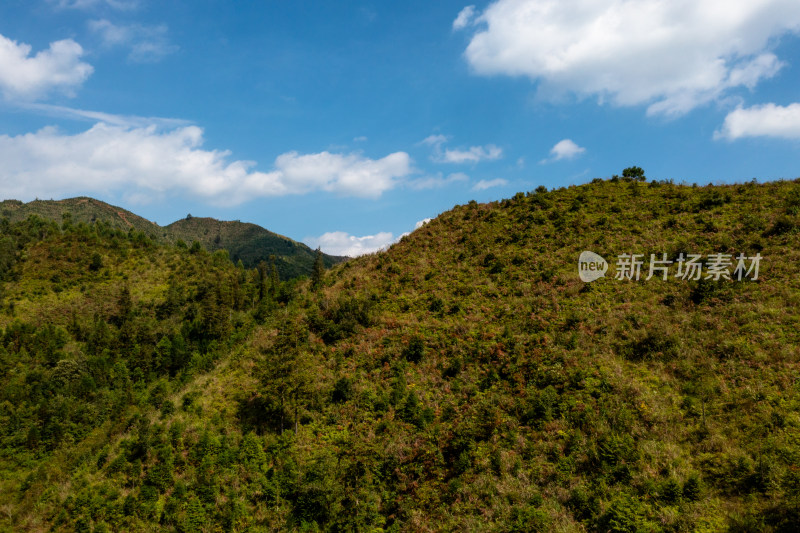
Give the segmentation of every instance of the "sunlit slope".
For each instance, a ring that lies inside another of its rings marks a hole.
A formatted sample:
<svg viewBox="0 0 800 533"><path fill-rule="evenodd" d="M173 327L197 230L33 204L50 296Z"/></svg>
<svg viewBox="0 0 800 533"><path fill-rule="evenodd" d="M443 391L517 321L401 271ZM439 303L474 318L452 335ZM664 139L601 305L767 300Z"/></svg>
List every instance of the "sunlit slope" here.
<svg viewBox="0 0 800 533"><path fill-rule="evenodd" d="M800 187L797 182L701 187L618 180L519 195L497 203L457 205L383 252L337 265L322 277L288 285L233 266L224 255L153 244L135 236L103 235L87 246L71 231L26 244L4 285L3 387L2 524L12 529L312 531L795 531L800 504L799 377L800 269L797 235ZM588 250L608 261L606 276L587 284L578 277L578 257ZM700 280L678 278L678 259L699 255L703 266ZM642 256L640 279L616 279L624 254ZM651 255L668 268L666 281L657 269L648 281ZM740 254L748 269L739 281L734 273ZM712 272L727 257L729 279ZM63 339L48 345L48 334ZM760 257L757 280L752 264ZM65 331L46 333L50 324Z"/></svg>
<svg viewBox="0 0 800 533"><path fill-rule="evenodd" d="M95 199L86 197L78 197L62 200L36 200L26 203L15 200L5 200L0 203L0 218L6 218L11 222L23 221L31 215L35 215L61 224L62 222L75 223L83 222L87 224L98 222L108 223L112 227L126 232L132 229L146 233L150 237L157 238L161 236L161 228L156 224L120 207L111 205Z"/></svg>

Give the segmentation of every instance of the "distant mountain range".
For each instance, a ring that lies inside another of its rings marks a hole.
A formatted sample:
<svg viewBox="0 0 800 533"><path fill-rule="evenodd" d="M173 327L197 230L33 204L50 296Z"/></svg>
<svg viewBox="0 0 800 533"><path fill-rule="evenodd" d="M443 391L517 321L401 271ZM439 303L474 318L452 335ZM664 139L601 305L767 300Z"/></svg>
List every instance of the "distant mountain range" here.
<svg viewBox="0 0 800 533"><path fill-rule="evenodd" d="M74 223L87 223L104 222L115 228L127 231L133 229L144 233L156 241L174 244L181 240L189 244L196 241L210 251L226 249L235 263L241 260L246 268L256 267L260 261L270 262L273 255L281 279L288 279L311 273L316 252L306 245L270 231L255 224L236 221L222 221L211 218L190 216L163 227L123 208L88 197L78 197L61 200L37 200L26 203L16 200L7 200L0 202L0 218L6 218L11 222L21 221L33 215L63 223L68 218ZM323 261L327 268L347 258L323 254Z"/></svg>

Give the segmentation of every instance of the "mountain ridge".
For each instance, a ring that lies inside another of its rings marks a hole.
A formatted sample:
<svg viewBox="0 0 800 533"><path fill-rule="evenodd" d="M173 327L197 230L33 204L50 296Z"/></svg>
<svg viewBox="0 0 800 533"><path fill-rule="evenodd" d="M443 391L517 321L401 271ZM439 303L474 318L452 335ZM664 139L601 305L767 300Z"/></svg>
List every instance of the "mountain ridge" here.
<svg viewBox="0 0 800 533"><path fill-rule="evenodd" d="M60 200L36 200L26 203L16 200L5 200L0 203L0 218L4 217L13 222L20 222L32 214L60 223L84 223L89 224L100 221L107 223L113 228L124 231L137 230L157 241L175 244L181 240L189 244L196 241L211 251L226 249L235 263L240 259L247 268L256 268L262 260L270 265L273 260L282 280L311 274L315 256L315 252L305 244L275 233L256 224L238 221L223 221L208 217L185 217L165 226L161 226L129 210L89 197L81 196ZM323 263L327 268L348 258L323 254Z"/></svg>

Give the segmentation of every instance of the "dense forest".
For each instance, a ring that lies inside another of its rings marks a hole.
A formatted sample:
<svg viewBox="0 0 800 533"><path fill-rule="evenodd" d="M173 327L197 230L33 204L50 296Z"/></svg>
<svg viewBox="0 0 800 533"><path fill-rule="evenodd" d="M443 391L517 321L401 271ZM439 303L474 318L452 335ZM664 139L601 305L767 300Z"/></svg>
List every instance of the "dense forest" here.
<svg viewBox="0 0 800 533"><path fill-rule="evenodd" d="M319 261L310 276L284 282L268 260L249 270L223 250L209 252L199 243L164 244L135 229L126 232L103 221L48 220L34 216L0 226L0 531L614 531L796 531L800 526L800 241L800 181L698 187L626 175L551 191L543 187L499 202L455 206L383 252L348 261L325 271ZM682 254L762 256L757 279L616 279L612 272L589 284L578 279L578 256L588 249L613 262L622 254L677 258Z"/></svg>

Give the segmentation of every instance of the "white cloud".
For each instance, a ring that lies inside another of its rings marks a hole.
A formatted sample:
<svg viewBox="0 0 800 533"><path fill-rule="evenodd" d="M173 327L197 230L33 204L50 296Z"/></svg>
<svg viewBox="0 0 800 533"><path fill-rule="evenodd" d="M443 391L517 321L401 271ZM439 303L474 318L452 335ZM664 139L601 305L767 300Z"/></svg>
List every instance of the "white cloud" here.
<svg viewBox="0 0 800 533"><path fill-rule="evenodd" d="M444 153L436 160L440 162L453 163L476 163L485 160L494 160L502 158L503 152L501 148L491 144L484 146L475 146L471 147L467 150L455 150L445 149Z"/></svg>
<svg viewBox="0 0 800 533"><path fill-rule="evenodd" d="M572 0L497 0L474 20L481 28L476 30L465 52L466 59L477 74L525 76L539 82L539 95L555 97L568 93L607 99L619 106L648 105L648 114L679 115L722 96L727 90L738 87L752 88L761 80L774 76L784 64L770 51L777 39L787 33L800 31L800 3L795 0Z"/></svg>
<svg viewBox="0 0 800 533"><path fill-rule="evenodd" d="M50 0L51 3L55 3L59 8L82 9L93 9L100 6L106 6L114 9L123 10L131 10L137 8L139 5L139 0Z"/></svg>
<svg viewBox="0 0 800 533"><path fill-rule="evenodd" d="M458 30L462 29L466 27L472 23L475 16L475 5L470 5L463 8L459 13L457 17L453 22L452 26L454 30Z"/></svg>
<svg viewBox="0 0 800 533"><path fill-rule="evenodd" d="M504 179L498 178L497 179L487 180L481 180L476 183L472 188L473 191L482 191L490 188L507 185L508 181Z"/></svg>
<svg viewBox="0 0 800 533"><path fill-rule="evenodd" d="M397 179L411 174L410 157L404 152L396 152L378 160L368 159L356 154L344 155L323 152L315 154L299 155L296 151L280 155L276 160L276 167L289 192L300 193L321 190L350 196L375 198L396 185Z"/></svg>
<svg viewBox="0 0 800 533"><path fill-rule="evenodd" d="M319 247L324 253L332 255L354 257L386 249L397 240L391 232L381 232L374 235L370 235L359 237L341 231L328 232L319 237L305 239L305 241L310 247L315 248Z"/></svg>
<svg viewBox="0 0 800 533"><path fill-rule="evenodd" d="M168 29L166 25L150 26L144 26L136 24L120 26L114 24L107 20L90 20L88 24L90 30L99 35L105 46L110 47L123 46L131 48L128 57L132 61L141 63L156 62L166 56L178 50L177 46L170 44L167 35Z"/></svg>
<svg viewBox="0 0 800 533"><path fill-rule="evenodd" d="M433 151L432 160L439 163L476 163L485 160L494 160L502 158L503 154L502 149L492 144L484 146L473 146L466 150L452 149L442 149L444 144L449 141L449 137L442 134L431 135L424 139L419 143L433 147Z"/></svg>
<svg viewBox="0 0 800 533"><path fill-rule="evenodd" d="M191 194L217 204L234 205L256 198L323 191L350 196L373 198L396 186L398 181L411 173L410 157L404 152L397 152L376 160L356 154L338 154L326 152L305 155L291 152L278 156L271 171L263 172L253 170L255 163L250 161L229 161L230 151L202 150L203 132L198 126L186 126L162 132L155 127L127 127L98 123L85 132L69 135L51 127L20 136L0 135L0 189L7 198L57 197L72 194L110 193L160 195L174 192Z"/></svg>
<svg viewBox="0 0 800 533"><path fill-rule="evenodd" d="M544 160L540 163L545 163L557 161L565 159L572 159L584 153L585 152L585 148L579 146L570 139L563 139L551 148L550 153L550 158Z"/></svg>
<svg viewBox="0 0 800 533"><path fill-rule="evenodd" d="M437 147L441 146L444 143L448 141L448 137L444 135L440 134L435 134L427 137L421 141L421 144Z"/></svg>
<svg viewBox="0 0 800 533"><path fill-rule="evenodd" d="M121 126L126 128L145 127L152 125L168 128L190 125L190 121L182 119L155 117L143 117L131 115L119 115L102 112L41 103L19 104L21 108L37 112L41 114L54 117L95 122L102 122L110 125Z"/></svg>
<svg viewBox="0 0 800 533"><path fill-rule="evenodd" d="M312 248L320 248L325 254L354 257L385 250L412 232L406 232L396 238L392 232L380 232L376 234L359 237L342 231L326 232L321 237L308 237L303 241ZM414 231L429 223L432 219L426 218L416 222Z"/></svg>
<svg viewBox="0 0 800 533"><path fill-rule="evenodd" d="M354 137L353 141L356 142L365 142L369 139L365 136L356 136L358 137Z"/></svg>
<svg viewBox="0 0 800 533"><path fill-rule="evenodd" d="M800 103L793 103L785 107L770 103L747 108L738 108L727 115L721 129L714 133L714 139L723 139L734 140L745 137L753 137L760 136L793 139L800 139Z"/></svg>
<svg viewBox="0 0 800 533"><path fill-rule="evenodd" d="M133 30L131 26L118 26L104 19L102 20L91 20L87 23L90 30L99 35L106 46L114 46L126 44L133 39Z"/></svg>
<svg viewBox="0 0 800 533"><path fill-rule="evenodd" d="M425 218L425 219L418 221L415 225L415 229L418 229L430 222L433 219L429 218Z"/></svg>
<svg viewBox="0 0 800 533"><path fill-rule="evenodd" d="M47 50L40 51L31 57L31 45L15 42L0 34L0 90L7 99L33 100L42 96L57 88L69 94L75 88L81 85L93 72L93 66L80 61L83 51L82 46L70 39L52 42Z"/></svg>
<svg viewBox="0 0 800 533"><path fill-rule="evenodd" d="M469 177L463 173L452 173L444 177L440 172L435 175L415 179L408 182L409 187L416 190L423 190L441 188L456 183L469 181Z"/></svg>

